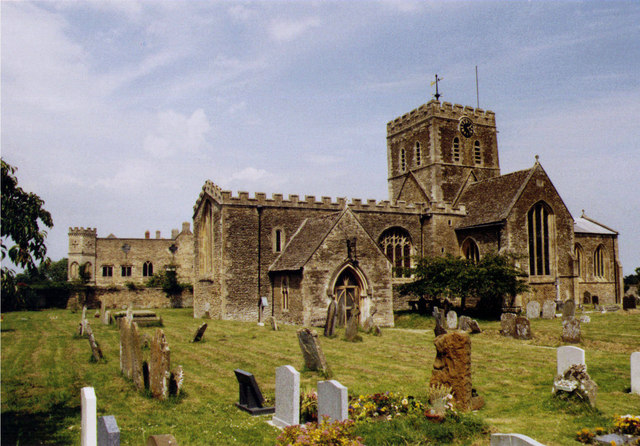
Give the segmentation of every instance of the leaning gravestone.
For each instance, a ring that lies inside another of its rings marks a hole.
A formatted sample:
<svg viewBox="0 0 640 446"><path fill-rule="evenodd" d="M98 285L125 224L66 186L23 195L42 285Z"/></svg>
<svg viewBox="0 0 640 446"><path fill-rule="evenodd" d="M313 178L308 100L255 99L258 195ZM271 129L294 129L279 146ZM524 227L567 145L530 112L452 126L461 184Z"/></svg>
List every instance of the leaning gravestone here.
<svg viewBox="0 0 640 446"><path fill-rule="evenodd" d="M471 334L475 334L482 333L482 330L481 330L477 321L472 319L469 324L469 329Z"/></svg>
<svg viewBox="0 0 640 446"><path fill-rule="evenodd" d="M333 336L335 334L336 316L336 303L335 299L332 299L327 310L327 316L324 329L324 336L329 337Z"/></svg>
<svg viewBox="0 0 640 446"><path fill-rule="evenodd" d="M323 416L327 416L330 421L337 421L341 422L348 419L348 389L336 380L318 381L318 419L321 420Z"/></svg>
<svg viewBox="0 0 640 446"><path fill-rule="evenodd" d="M459 318L458 325L458 329L462 331L466 331L470 329L469 325L472 319L470 317L463 315L462 314Z"/></svg>
<svg viewBox="0 0 640 446"><path fill-rule="evenodd" d="M87 322L85 329L87 336L92 352L92 356L95 361L99 361L103 359L103 354L95 338L89 323Z"/></svg>
<svg viewBox="0 0 640 446"><path fill-rule="evenodd" d="M577 347L571 346L562 346L557 348L557 375L561 375L573 365L585 365L585 369L586 371L585 352L583 349Z"/></svg>
<svg viewBox="0 0 640 446"><path fill-rule="evenodd" d="M540 307L540 303L536 301L531 301L527 304L526 309L527 319L536 319L540 317L541 308Z"/></svg>
<svg viewBox="0 0 640 446"><path fill-rule="evenodd" d="M155 336L151 343L150 350L149 375L149 385L151 393L153 397L162 400L166 400L169 394L170 366L170 351L168 343L162 329L157 329Z"/></svg>
<svg viewBox="0 0 640 446"><path fill-rule="evenodd" d="M527 340L532 338L530 323L529 319L523 316L518 316L515 320L515 332L514 337L517 339Z"/></svg>
<svg viewBox="0 0 640 446"><path fill-rule="evenodd" d="M203 323L197 330L192 341L193 342L199 342L204 339L203 338L208 325L207 323Z"/></svg>
<svg viewBox="0 0 640 446"><path fill-rule="evenodd" d="M581 335L580 322L578 319L571 317L573 318L563 320L562 325L563 323L562 340L563 342L574 343L579 343L581 340Z"/></svg>
<svg viewBox="0 0 640 446"><path fill-rule="evenodd" d="M501 318L501 329L500 333L504 336L514 337L516 328L516 320L517 316L513 313L502 313Z"/></svg>
<svg viewBox="0 0 640 446"><path fill-rule="evenodd" d="M270 326L273 331L278 331L279 329L279 327L276 318L272 316L269 316L267 319Z"/></svg>
<svg viewBox="0 0 640 446"><path fill-rule="evenodd" d="M345 336L346 340L353 342L361 339L358 334L359 320L360 311L356 308L353 312L349 318L345 332Z"/></svg>
<svg viewBox="0 0 640 446"><path fill-rule="evenodd" d="M329 370L326 360L318 340L318 336L316 332L306 328L304 328L297 331L298 340L304 359L306 368L313 371L319 371L326 374Z"/></svg>
<svg viewBox="0 0 640 446"><path fill-rule="evenodd" d="M471 409L472 401L471 358L471 343L469 335L465 332L456 331L435 338L434 343L436 350L436 356L430 381L430 386L440 385L444 384L450 386L456 403L456 408L463 411Z"/></svg>
<svg viewBox="0 0 640 446"><path fill-rule="evenodd" d="M276 368L276 375L275 413L271 423L281 428L292 425L296 425L300 424L300 374L290 364Z"/></svg>
<svg viewBox="0 0 640 446"><path fill-rule="evenodd" d="M640 352L633 352L630 357L630 364L631 386L631 393L640 395Z"/></svg>
<svg viewBox="0 0 640 446"><path fill-rule="evenodd" d="M110 415L97 418L97 446L120 446L120 432L115 417Z"/></svg>
<svg viewBox="0 0 640 446"><path fill-rule="evenodd" d="M255 377L250 373L239 369L234 370L239 386L239 402L235 403L238 408L248 412L252 415L258 415L271 414L275 412L275 407L264 407L264 399L255 379Z"/></svg>
<svg viewBox="0 0 640 446"><path fill-rule="evenodd" d="M545 300L542 306L542 318L545 319L554 319L555 317L556 307L556 303L552 300Z"/></svg>
<svg viewBox="0 0 640 446"><path fill-rule="evenodd" d="M563 320L564 320L575 317L575 302L570 299L566 301L565 300L562 311L562 316Z"/></svg>
<svg viewBox="0 0 640 446"><path fill-rule="evenodd" d="M446 314L446 325L447 329L453 329L451 330L457 329L458 325L458 319L457 314L455 311L451 310Z"/></svg>

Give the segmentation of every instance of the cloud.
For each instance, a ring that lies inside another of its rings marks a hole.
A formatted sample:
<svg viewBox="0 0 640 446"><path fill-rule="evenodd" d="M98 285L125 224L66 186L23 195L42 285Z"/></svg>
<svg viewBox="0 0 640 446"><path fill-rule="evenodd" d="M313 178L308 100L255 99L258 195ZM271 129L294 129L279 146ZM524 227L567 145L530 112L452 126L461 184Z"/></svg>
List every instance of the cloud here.
<svg viewBox="0 0 640 446"><path fill-rule="evenodd" d="M315 17L310 17L300 20L275 20L271 22L268 30L272 39L279 42L286 42L294 40L312 28L318 27L321 23L319 19Z"/></svg>
<svg viewBox="0 0 640 446"><path fill-rule="evenodd" d="M208 146L206 136L212 128L205 113L202 109L197 109L189 116L183 115L171 110L160 112L157 117L155 129L144 138L144 150L153 155L160 158L167 158L178 154L189 153L198 153Z"/></svg>
<svg viewBox="0 0 640 446"><path fill-rule="evenodd" d="M272 173L266 170L253 167L246 167L239 171L234 173L229 177L228 181L224 181L223 183L233 185L238 184L242 187L250 186L253 190L261 189L268 190L272 190L277 187L282 186L287 180L281 176Z"/></svg>

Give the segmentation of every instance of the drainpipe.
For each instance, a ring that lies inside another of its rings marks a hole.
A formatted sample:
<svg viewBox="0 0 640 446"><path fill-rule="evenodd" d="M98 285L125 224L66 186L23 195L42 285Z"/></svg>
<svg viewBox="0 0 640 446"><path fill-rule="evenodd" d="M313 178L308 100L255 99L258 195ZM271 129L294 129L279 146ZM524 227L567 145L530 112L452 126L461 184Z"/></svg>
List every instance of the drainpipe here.
<svg viewBox="0 0 640 446"><path fill-rule="evenodd" d="M257 294L258 301L261 297L261 220L263 209L264 208L260 205L257 206L258 218L258 263L258 274Z"/></svg>

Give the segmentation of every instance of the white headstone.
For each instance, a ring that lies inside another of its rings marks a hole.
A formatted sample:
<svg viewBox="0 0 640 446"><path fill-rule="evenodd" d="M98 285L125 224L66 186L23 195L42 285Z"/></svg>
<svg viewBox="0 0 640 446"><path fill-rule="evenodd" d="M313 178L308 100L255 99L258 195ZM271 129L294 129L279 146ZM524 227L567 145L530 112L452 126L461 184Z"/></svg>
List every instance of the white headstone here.
<svg viewBox="0 0 640 446"><path fill-rule="evenodd" d="M526 308L526 312L528 320L529 319L536 319L540 317L541 310L540 303L536 301L531 301L527 304Z"/></svg>
<svg viewBox="0 0 640 446"><path fill-rule="evenodd" d="M456 311L451 310L447 313L446 318L447 329L456 329L458 324L458 320Z"/></svg>
<svg viewBox="0 0 640 446"><path fill-rule="evenodd" d="M289 365L287 365L276 368L275 414L272 420L273 425L283 428L292 425L296 425L300 424L300 373L293 367Z"/></svg>
<svg viewBox="0 0 640 446"><path fill-rule="evenodd" d="M490 446L546 446L541 443L525 435L519 434L508 434L496 433L491 435Z"/></svg>
<svg viewBox="0 0 640 446"><path fill-rule="evenodd" d="M571 346L562 346L557 348L557 374L560 375L564 373L568 368L575 364L584 364L586 371L585 352L583 349L577 347Z"/></svg>
<svg viewBox="0 0 640 446"><path fill-rule="evenodd" d="M343 421L348 419L348 389L335 380L318 381L318 419L321 420L323 416L328 416L331 421Z"/></svg>
<svg viewBox="0 0 640 446"><path fill-rule="evenodd" d="M631 354L630 360L631 380L631 393L634 393L640 395L640 352L635 352Z"/></svg>
<svg viewBox="0 0 640 446"><path fill-rule="evenodd" d="M81 389L81 440L81 446L97 446L97 404L95 392L93 387L85 387Z"/></svg>

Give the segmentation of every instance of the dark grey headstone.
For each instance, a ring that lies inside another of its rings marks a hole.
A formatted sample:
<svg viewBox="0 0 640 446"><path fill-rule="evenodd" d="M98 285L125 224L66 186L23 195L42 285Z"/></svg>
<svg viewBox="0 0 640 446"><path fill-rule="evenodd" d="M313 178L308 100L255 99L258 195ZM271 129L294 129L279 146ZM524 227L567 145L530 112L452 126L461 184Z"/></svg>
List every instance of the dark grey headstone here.
<svg viewBox="0 0 640 446"><path fill-rule="evenodd" d="M195 334L192 342L200 342L203 338L208 325L207 323L203 323L197 330Z"/></svg>
<svg viewBox="0 0 640 446"><path fill-rule="evenodd" d="M239 408L248 412L252 415L260 415L275 413L275 407L264 407L264 399L255 379L255 377L250 373L239 369L234 370L239 386L239 402L235 404Z"/></svg>
<svg viewBox="0 0 640 446"><path fill-rule="evenodd" d="M98 417L97 422L97 446L120 446L120 432L115 417L111 415Z"/></svg>

